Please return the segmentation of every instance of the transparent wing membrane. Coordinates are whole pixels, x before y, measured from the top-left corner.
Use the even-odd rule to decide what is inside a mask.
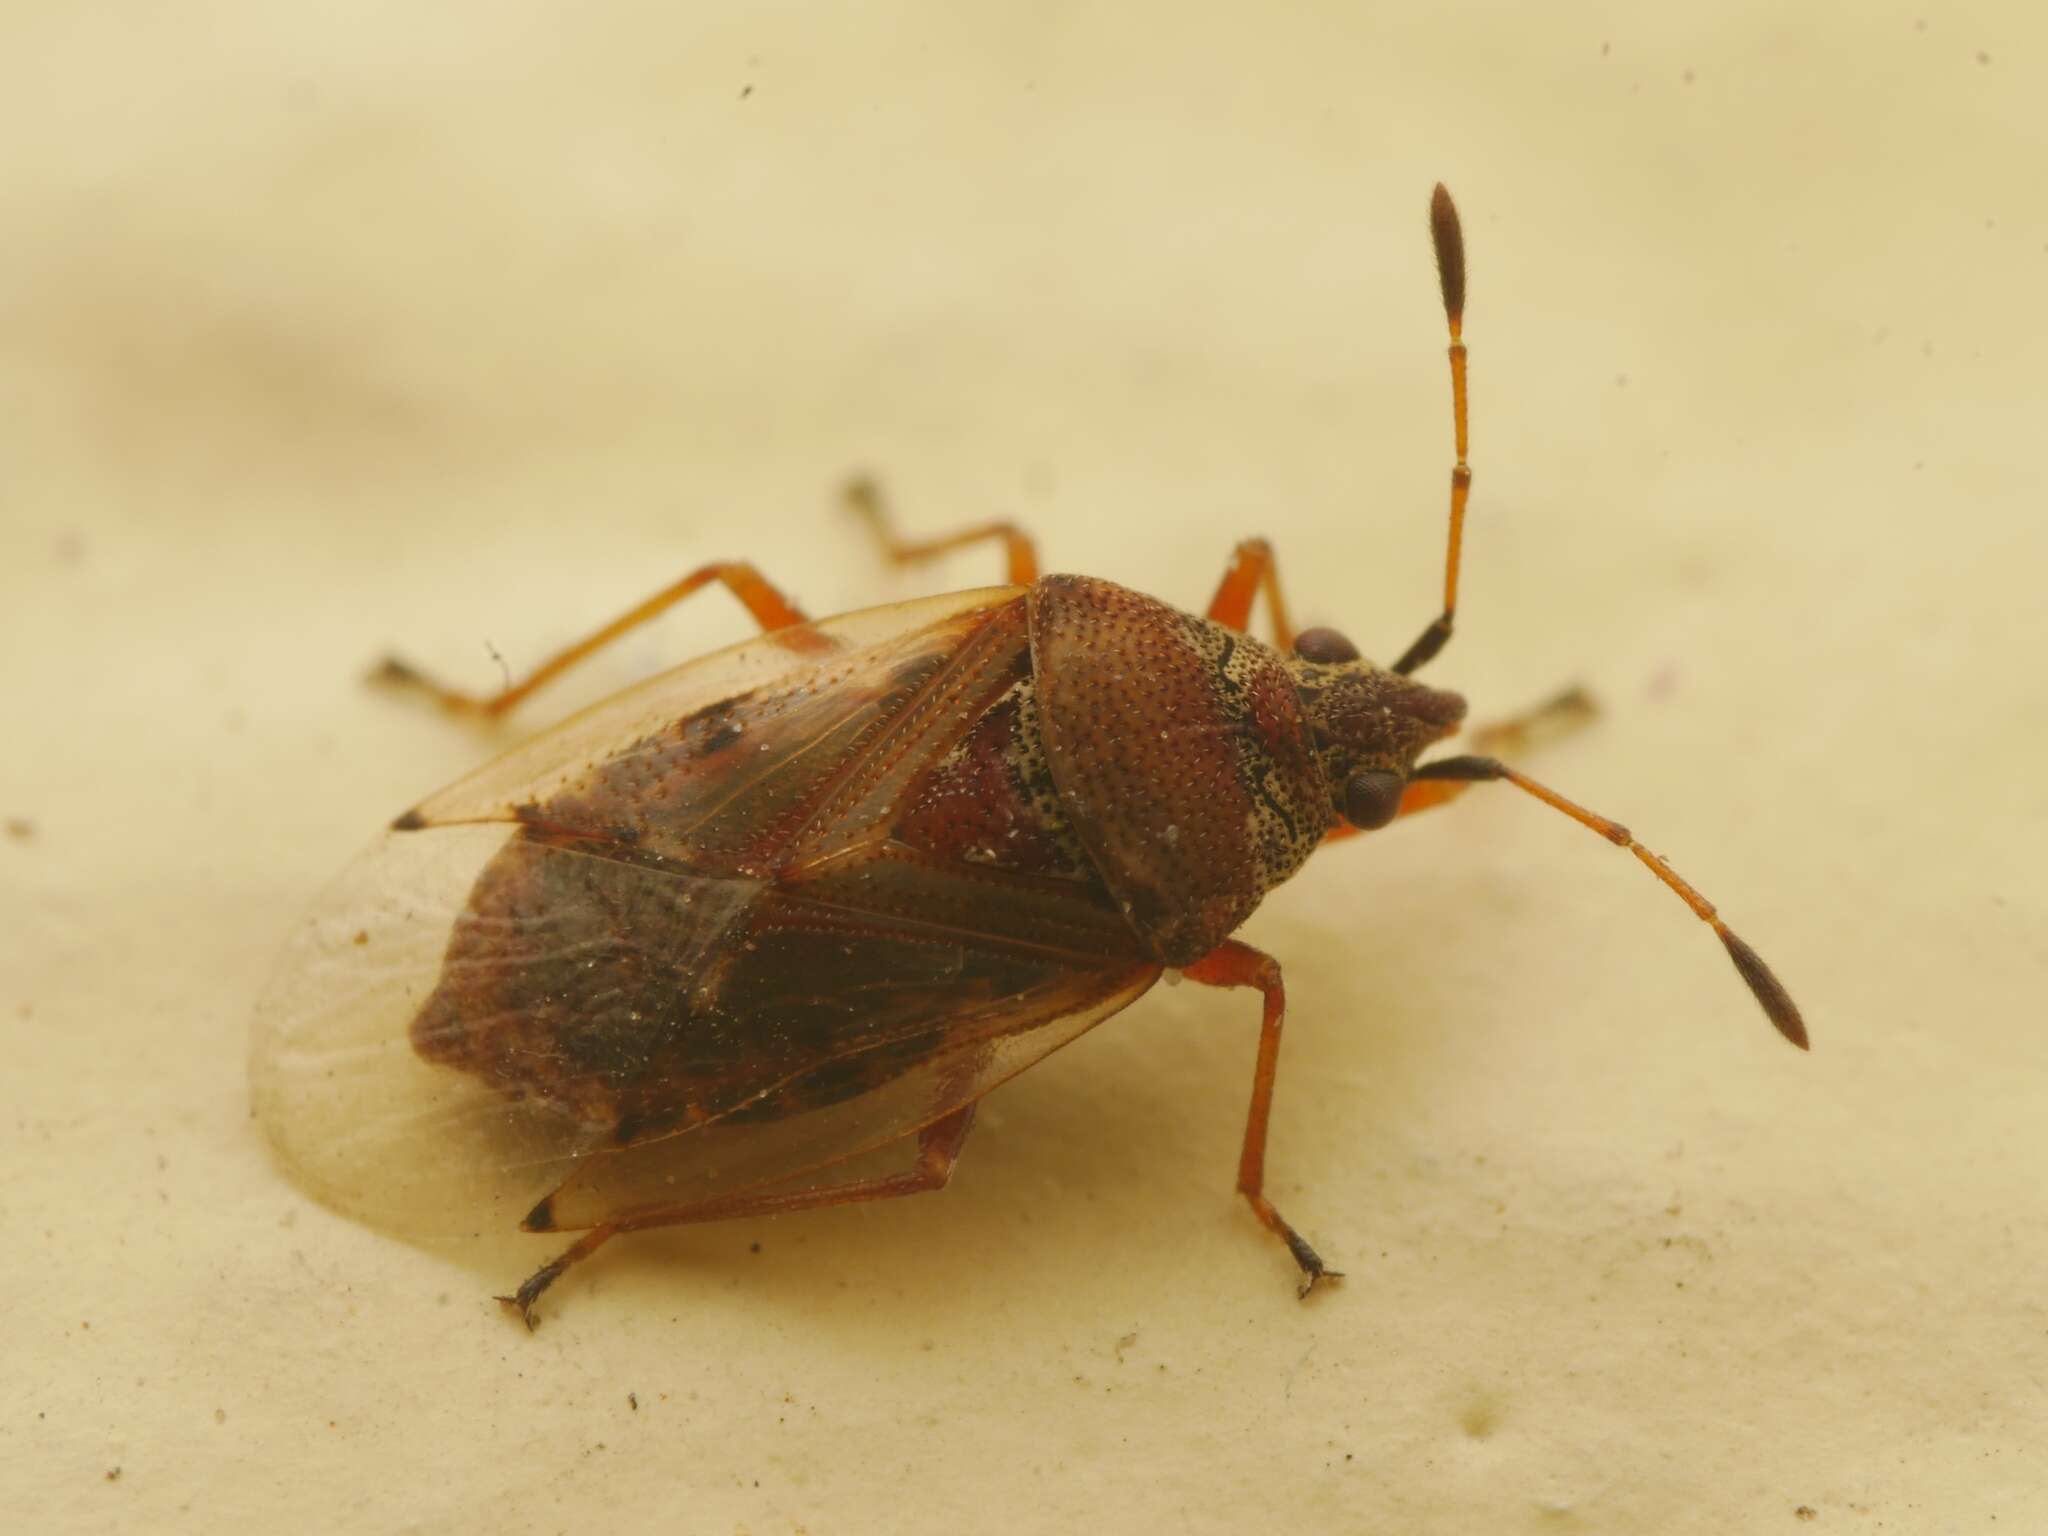
[[[850,615],[813,626],[836,645],[795,650],[769,635],[676,670],[580,714],[421,804],[356,860],[298,931],[258,1009],[250,1064],[256,1111],[292,1174],[322,1201],[384,1228],[427,1237],[514,1226],[550,1191],[552,1225],[584,1226],[636,1206],[697,1201],[793,1179],[899,1140],[964,1105],[1139,996],[1158,977],[1097,885],[1069,878],[996,872],[905,845],[889,832],[904,797],[1029,667],[1021,592],[996,588]]]

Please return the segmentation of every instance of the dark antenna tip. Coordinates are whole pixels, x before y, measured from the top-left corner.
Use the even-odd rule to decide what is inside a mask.
[[[1716,924],[1717,931],[1735,966],[1772,1023],[1789,1042],[1803,1050],[1810,1049],[1807,1032],[1798,1009],[1788,992],[1756,951],[1729,930]]]
[[[1465,260],[1460,221],[1453,201],[1446,187],[1439,182],[1432,193],[1430,214],[1431,230],[1446,313],[1454,327],[1461,324],[1465,298]]]

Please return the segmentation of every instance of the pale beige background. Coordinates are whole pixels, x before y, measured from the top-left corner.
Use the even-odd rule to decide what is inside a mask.
[[[0,842],[0,1228],[9,1257],[0,1492],[20,1529],[1519,1532],[2028,1531],[2048,1525],[2048,1240],[2042,473],[2048,22],[2015,5],[1093,7],[215,4],[9,5],[0,13],[0,813],[33,826]],[[1275,1191],[1351,1279],[1299,1307],[1285,1259],[1229,1194],[1257,1012],[1248,996],[1166,990],[997,1096],[944,1196],[631,1241],[564,1285],[532,1338],[485,1299],[546,1247],[519,1237],[455,1261],[337,1219],[281,1181],[245,1111],[249,1005],[296,914],[388,815],[481,759],[488,743],[357,683],[386,645],[480,682],[704,559],[750,555],[820,613],[992,575],[987,555],[913,582],[883,575],[829,493],[850,466],[884,469],[919,528],[1009,511],[1040,529],[1048,559],[1200,604],[1236,536],[1273,535],[1298,609],[1391,654],[1433,611],[1448,415],[1423,206],[1438,176],[1462,198],[1471,249],[1477,487],[1463,625],[1431,676],[1496,711],[1583,679],[1610,711],[1538,771],[1648,835],[1772,958],[1809,1010],[1810,1058],[1776,1041],[1708,936],[1628,860],[1504,790],[1317,860],[1248,930],[1288,963],[1294,1006],[1272,1152]],[[743,630],[717,598],[636,641],[508,732]]]

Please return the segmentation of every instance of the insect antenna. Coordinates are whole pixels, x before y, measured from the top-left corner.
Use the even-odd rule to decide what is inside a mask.
[[[1454,419],[1455,461],[1451,476],[1450,511],[1443,609],[1393,666],[1395,673],[1410,674],[1436,655],[1452,635],[1456,606],[1463,531],[1472,477],[1468,461],[1467,351],[1461,335],[1465,292],[1465,260],[1460,221],[1449,191],[1440,182],[1434,189],[1430,211],[1431,230],[1450,339],[1448,349]]]
[[[1626,828],[1571,801],[1495,759],[1478,756],[1457,756],[1419,765],[1410,773],[1410,781],[1465,783],[1504,780],[1632,853],[1661,881],[1675,893],[1718,935],[1742,978],[1774,1026],[1796,1047],[1808,1049],[1808,1036],[1801,1016],[1789,993],[1758,954],[1722,922],[1714,906],[1659,857],[1636,841]]]

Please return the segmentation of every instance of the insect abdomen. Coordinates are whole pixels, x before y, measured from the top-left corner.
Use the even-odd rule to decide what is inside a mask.
[[[518,830],[478,877],[449,941],[438,984],[410,1028],[419,1056],[485,1080],[509,1098],[534,1098],[619,1143],[706,1122],[792,1113],[844,1099],[897,1077],[942,1047],[971,1042],[980,1016],[1014,1030],[1044,999],[1055,1012],[1117,985],[1145,955],[1062,820],[1038,747],[1025,605],[1015,600],[955,628],[821,663],[812,673],[710,705],[620,749],[558,795],[519,807]]]

